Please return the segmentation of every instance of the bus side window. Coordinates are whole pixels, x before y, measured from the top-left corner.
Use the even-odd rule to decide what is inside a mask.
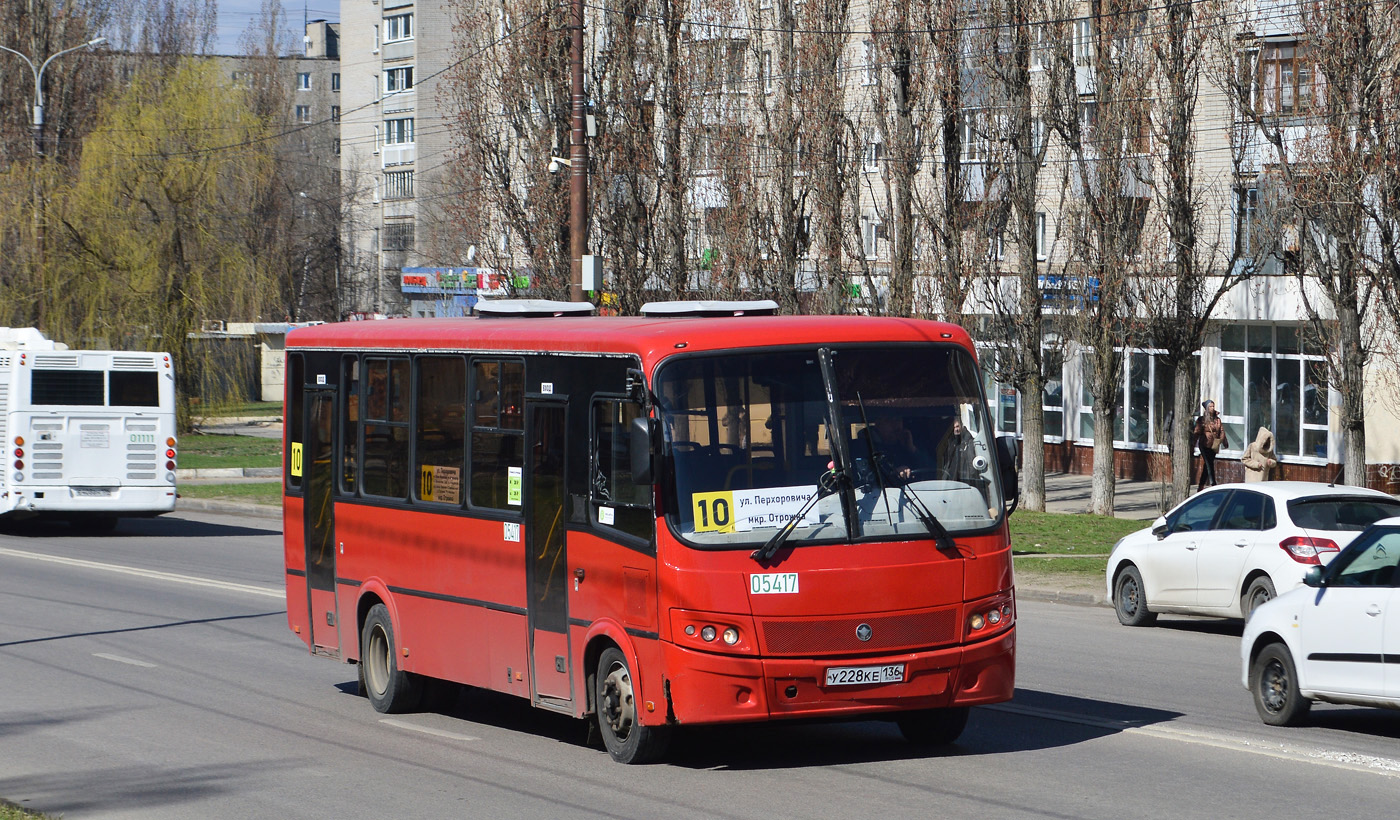
[[[457,505],[461,503],[461,478],[465,456],[465,418],[466,372],[464,359],[459,356],[422,356],[417,359],[417,413],[415,427],[415,462],[413,472],[416,499]]]
[[[470,416],[473,421],[471,440],[469,501],[472,506],[504,510],[520,509],[522,505],[521,485],[524,462],[523,424],[524,398],[524,363],[518,360],[478,359],[473,362],[472,406]]]
[[[363,462],[363,491],[367,494],[403,499],[407,494],[408,451],[409,447],[407,418],[408,364],[407,359],[367,359]]]
[[[340,427],[341,467],[340,479],[342,491],[348,494],[354,494],[358,463],[360,409],[360,361],[356,355],[344,356],[342,364],[343,376],[341,380],[342,390],[342,415]]]
[[[595,401],[593,409],[594,430],[590,488],[591,505],[591,520],[596,524],[613,528],[637,537],[650,540],[653,534],[654,516],[651,507],[653,487],[649,485],[638,485],[632,482],[629,429],[632,422],[642,414],[642,406],[636,402],[607,399]]]
[[[288,374],[286,380],[286,403],[284,423],[287,434],[286,458],[288,463],[284,467],[284,473],[288,487],[295,489],[301,486],[304,437],[303,398],[305,378],[304,357],[299,353],[292,353],[288,358]]]

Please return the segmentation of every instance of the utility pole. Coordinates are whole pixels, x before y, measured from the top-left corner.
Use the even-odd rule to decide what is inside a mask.
[[[571,41],[570,60],[572,87],[571,110],[570,171],[570,240],[571,260],[569,298],[573,301],[583,301],[582,264],[588,248],[587,235],[588,188],[587,175],[589,162],[585,128],[585,107],[583,65],[584,0],[571,0]]]

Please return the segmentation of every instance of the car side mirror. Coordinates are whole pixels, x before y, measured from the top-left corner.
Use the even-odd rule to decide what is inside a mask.
[[[633,419],[629,429],[629,447],[630,465],[633,482],[638,485],[650,485],[655,483],[654,466],[654,453],[651,420],[644,416]]]
[[[1319,588],[1324,586],[1323,579],[1325,568],[1321,566],[1313,566],[1308,569],[1304,576],[1303,581],[1304,585],[1315,588]]]
[[[1169,533],[1165,516],[1159,516],[1153,523],[1151,531],[1159,540],[1165,538]]]

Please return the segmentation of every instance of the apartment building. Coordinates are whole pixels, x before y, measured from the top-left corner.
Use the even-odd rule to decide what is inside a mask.
[[[900,203],[934,201],[948,178],[947,134],[935,112],[903,123],[875,100],[901,72],[931,83],[944,64],[928,38],[890,43],[887,3],[853,3],[840,40],[817,38],[803,16],[816,0],[717,0],[694,8],[682,29],[682,86],[688,113],[680,143],[662,146],[666,85],[656,82],[642,106],[648,129],[602,104],[612,86],[588,89],[604,134],[632,128],[657,135],[656,166],[625,180],[596,156],[589,184],[613,197],[623,187],[644,191],[655,213],[672,206],[685,231],[686,287],[705,295],[758,289],[783,255],[796,257],[780,272],[802,296],[839,282],[849,310],[878,310],[890,303],[901,263],[914,272],[912,313],[940,316],[948,285],[936,272],[948,262],[938,234],[954,219],[972,238],[959,240],[972,279],[961,313],[983,346],[987,395],[1001,432],[1020,435],[1024,397],[997,376],[1005,351],[993,294],[1014,284],[1022,253],[1034,255],[1046,317],[1043,411],[1047,469],[1090,471],[1094,422],[1088,347],[1071,319],[1089,311],[1101,283],[1081,265],[1093,233],[1084,228],[1086,197],[1111,176],[1121,219],[1139,226],[1131,253],[1113,264],[1150,273],[1173,253],[1160,221],[1163,125],[1157,108],[1110,129],[1103,125],[1122,113],[1096,60],[1152,40],[1154,22],[1131,22],[1109,33],[1087,2],[1033,30],[1031,148],[1040,165],[1031,239],[1024,242],[1007,205],[1012,116],[990,90],[1003,41],[973,7],[948,25],[963,56],[955,156],[961,186],[939,211]],[[1315,288],[1294,275],[1304,247],[1298,230],[1271,214],[1279,150],[1245,114],[1238,96],[1297,141],[1306,130],[1306,108],[1317,95],[1295,12],[1281,0],[1241,3],[1219,43],[1229,65],[1250,69],[1238,89],[1203,72],[1195,105],[1192,163],[1213,287],[1241,272],[1253,274],[1215,300],[1196,362],[1195,405],[1214,398],[1226,420],[1227,441],[1218,470],[1225,480],[1242,476],[1237,459],[1260,426],[1277,437],[1282,477],[1332,481],[1346,458],[1346,433],[1338,415],[1346,397],[1337,383],[1337,343],[1314,329],[1333,321]],[[343,228],[356,311],[386,315],[462,315],[483,291],[499,287],[500,271],[474,267],[473,248],[422,242],[428,231],[448,232],[440,203],[465,194],[446,181],[456,154],[442,72],[458,61],[478,58],[457,46],[452,11],[440,0],[352,0],[342,4],[341,169],[348,203]],[[1175,384],[1163,351],[1141,336],[1123,347],[1114,444],[1118,475],[1160,478],[1169,467],[1167,451],[1170,419]],[[1400,430],[1395,367],[1386,356],[1368,360],[1364,377],[1366,464],[1371,486],[1400,491]],[[620,53],[616,18],[590,5],[585,18],[588,76],[618,77],[593,70]],[[685,192],[678,205],[667,206],[657,181],[668,162],[682,167]],[[568,146],[521,142],[514,154],[523,171]],[[1050,122],[1049,79],[1069,66],[1071,97],[1059,98],[1061,121]],[[825,193],[822,167],[843,179],[839,202]],[[600,201],[595,194],[592,231],[613,230]],[[908,180],[891,170],[913,151],[917,170]],[[646,59],[661,59],[662,39],[644,40]],[[518,36],[559,36],[563,32],[519,27]],[[843,114],[836,129],[820,122],[833,107]],[[1144,319],[1150,306],[1138,306],[1125,321]],[[1368,337],[1387,334],[1372,318]],[[653,272],[646,286],[664,290]]]

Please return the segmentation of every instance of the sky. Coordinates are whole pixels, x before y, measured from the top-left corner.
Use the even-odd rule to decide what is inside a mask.
[[[240,52],[239,42],[242,34],[251,22],[260,19],[262,0],[218,0],[217,44],[216,51],[221,54],[235,54]],[[290,41],[299,48],[304,31],[303,20],[313,20],[322,19],[334,22],[339,20],[340,13],[339,4],[336,0],[303,0],[282,0]]]

